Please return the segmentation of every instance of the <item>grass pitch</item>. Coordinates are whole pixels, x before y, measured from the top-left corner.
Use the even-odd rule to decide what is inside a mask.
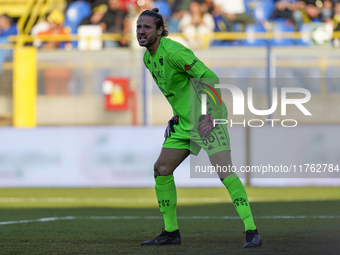
[[[247,188],[255,221],[263,241],[263,247],[256,249],[246,250],[242,248],[244,242],[243,225],[230,200],[227,190],[223,188],[178,189],[178,220],[182,237],[182,246],[149,247],[139,247],[140,242],[153,238],[161,232],[163,221],[159,211],[153,189],[0,189],[0,254],[149,254],[294,254],[339,254],[340,248],[340,188],[323,188],[310,187],[306,188]]]

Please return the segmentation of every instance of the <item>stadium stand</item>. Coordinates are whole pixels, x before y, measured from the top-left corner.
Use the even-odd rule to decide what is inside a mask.
[[[274,1],[266,0],[264,1],[257,2],[254,4],[254,8],[255,9],[251,10],[252,16],[258,23],[261,23],[266,20],[270,20],[269,19],[275,7],[274,5]]]
[[[271,43],[274,46],[290,46],[295,44],[295,40],[290,38],[282,38],[282,34],[286,32],[294,32],[295,30],[293,24],[285,22],[275,22],[275,23],[273,27],[274,37]]]
[[[268,42],[277,47],[271,48],[275,55],[274,66],[277,78],[299,79],[304,78],[328,78],[327,83],[323,89],[319,83],[308,82],[300,85],[317,94],[339,92],[338,83],[339,78],[338,71],[339,61],[329,58],[336,54],[336,50],[332,49],[331,41],[326,41],[320,51],[312,47],[317,43],[311,36],[313,27],[323,26],[325,22],[304,23],[298,31],[302,33],[302,37],[294,31],[292,23],[285,20],[268,20],[270,16],[270,11],[273,7],[273,3],[266,5],[269,1],[245,0],[246,13],[256,19],[257,24],[248,25],[245,29],[245,33],[237,33],[243,31],[236,22],[234,28],[235,33],[227,33],[226,25],[222,17],[215,16],[215,29],[210,49],[196,49],[199,55],[206,54],[207,63],[213,65],[213,69],[220,77],[245,78],[265,78],[268,74],[267,58]],[[38,97],[49,96],[48,101],[49,106],[38,106],[40,116],[39,125],[62,124],[107,124],[111,123],[110,113],[105,113],[97,120],[95,114],[80,118],[72,116],[66,117],[61,114],[49,114],[63,108],[65,98],[59,101],[60,93],[55,95],[47,92],[45,87],[46,83],[43,74],[46,69],[69,69],[71,75],[67,75],[64,97],[67,94],[67,100],[74,106],[79,105],[78,99],[85,94],[93,101],[80,107],[88,112],[88,105],[96,105],[100,112],[102,96],[101,83],[104,76],[134,76],[131,80],[140,82],[144,79],[139,75],[143,71],[138,62],[140,52],[133,51],[130,43],[130,48],[93,52],[80,52],[75,48],[71,51],[63,52],[62,48],[44,52],[38,48],[39,65],[38,70]],[[18,21],[18,30],[21,35],[28,35],[30,25],[45,19],[53,8],[64,11],[66,20],[65,25],[70,26],[74,34],[68,37],[64,37],[59,41],[77,41],[76,32],[82,16],[91,12],[89,5],[92,1],[73,1],[65,11],[66,4],[65,0],[0,0],[0,13],[10,9],[6,8],[11,5],[11,16]],[[7,101],[11,99],[12,73],[13,64],[10,59],[3,63],[3,69],[0,73],[1,95],[8,95]],[[254,84],[254,92],[258,94],[266,93],[266,88],[261,84]],[[173,2],[161,0],[153,3],[161,9],[161,4],[168,3],[170,7]],[[140,5],[138,11],[132,11],[128,7],[129,17],[138,17]],[[119,40],[108,34],[103,34],[101,40]],[[26,36],[24,43],[28,46],[36,37]],[[221,56],[221,60],[217,61],[210,55],[218,51]],[[292,38],[280,37],[280,35],[287,32],[291,34]],[[263,24],[263,20],[267,20],[271,24],[269,28]],[[155,118],[159,123],[163,122],[162,115]],[[233,52],[237,52],[237,57],[228,57]],[[252,52],[257,53],[256,58],[251,59]],[[11,111],[11,106],[7,110],[0,113],[5,114]],[[13,43],[19,37],[10,37]],[[324,48],[330,51],[325,56]],[[131,0],[129,4],[136,4],[136,1]],[[132,22],[131,29],[133,29],[136,22]],[[290,52],[290,56],[286,58],[286,52]],[[292,82],[291,87],[299,85]],[[47,37],[40,40],[52,40]],[[78,9],[70,12],[77,5]],[[129,123],[123,119],[121,123]],[[244,59],[239,59],[241,53]],[[133,33],[129,38],[134,39]],[[301,46],[297,50],[294,46]],[[306,50],[305,56],[301,53]],[[115,64],[111,63],[114,58]],[[159,89],[156,87],[151,91]],[[163,11],[167,17],[167,12]],[[5,47],[2,43],[0,47]]]
[[[304,24],[302,24],[299,30],[299,32],[304,33],[306,34],[303,36],[299,39],[298,38],[297,44],[301,46],[306,46],[310,45],[311,41],[310,36],[309,38],[308,34],[310,31],[310,24],[308,23]]]
[[[260,24],[250,24],[246,26],[245,31],[247,34],[247,38],[244,40],[243,45],[248,46],[265,46],[267,43],[268,42],[264,39],[256,39],[255,36],[256,33],[262,33],[266,32],[265,28]]]

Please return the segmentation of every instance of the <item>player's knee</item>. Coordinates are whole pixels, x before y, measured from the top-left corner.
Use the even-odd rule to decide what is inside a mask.
[[[154,165],[154,175],[157,176],[164,176],[169,175],[168,170],[167,172],[167,167],[159,162],[158,160]]]

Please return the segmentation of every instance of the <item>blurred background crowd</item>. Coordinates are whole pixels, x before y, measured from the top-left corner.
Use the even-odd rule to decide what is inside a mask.
[[[37,125],[97,125],[138,123],[159,124],[166,123],[171,110],[163,95],[148,74],[141,61],[144,48],[140,47],[136,39],[136,21],[142,11],[157,7],[166,20],[171,38],[194,50],[196,55],[220,77],[227,78],[242,78],[251,79],[251,86],[258,95],[269,96],[268,85],[260,80],[267,77],[281,79],[277,81],[276,87],[285,86],[284,79],[290,79],[289,86],[306,88],[312,93],[322,96],[319,102],[336,103],[323,96],[340,92],[339,80],[340,54],[339,50],[340,26],[340,0],[83,0],[0,0],[0,124],[12,125],[13,102],[21,103],[21,99],[13,100],[14,77],[17,71],[19,78],[22,70],[32,66],[31,62],[36,60],[36,67],[26,72],[38,74],[36,80],[32,82],[32,88],[36,89],[37,103]],[[17,64],[23,57],[15,59],[15,52],[20,52],[20,48],[31,50],[36,57],[27,58],[23,68]],[[127,107],[124,111],[110,108],[110,98],[125,98]],[[320,112],[319,118],[315,118],[317,123],[334,123],[334,116]],[[109,78],[115,80],[122,78],[126,79],[125,90],[117,86],[118,82],[111,84]],[[309,119],[298,120],[310,123]],[[316,106],[321,111],[324,107]],[[246,91],[247,85],[241,88]],[[261,103],[267,101],[258,99]]]
[[[176,38],[187,46],[197,48],[204,46],[204,38],[208,40],[208,46],[251,45],[261,45],[261,40],[247,42],[236,40],[213,40],[212,36],[214,32],[299,32],[310,32],[318,26],[329,32],[340,31],[340,0],[66,0],[63,7],[47,13],[44,20],[36,21],[30,32],[31,35],[72,34],[82,33],[89,35],[112,33],[120,35],[114,40],[104,40],[102,46],[106,48],[121,47],[139,47],[134,40],[136,20],[141,12],[146,9],[159,8],[168,24],[170,34],[175,35],[181,32],[182,36]],[[19,19],[0,12],[0,34],[2,42],[6,37],[18,33],[14,24]],[[42,49],[61,48],[75,48],[77,44],[56,42],[43,43],[35,41],[34,45]],[[304,44],[302,40],[282,40],[281,45],[289,45]]]

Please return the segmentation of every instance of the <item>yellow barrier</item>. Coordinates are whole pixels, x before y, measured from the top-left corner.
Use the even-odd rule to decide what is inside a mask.
[[[249,33],[241,32],[216,32],[208,37],[213,40],[238,40],[247,39],[251,35],[255,39],[271,39],[278,38],[293,39],[297,39],[301,38],[305,36],[310,36],[312,33],[304,32],[288,32],[277,34],[270,32]],[[19,40],[23,40],[26,42],[32,42],[37,39],[44,41],[76,41],[85,37],[74,34],[69,35],[48,35],[34,36],[28,35],[14,36],[10,36],[9,39],[11,42],[15,42]],[[119,40],[123,37],[121,34],[103,34],[100,36],[101,40]],[[176,33],[171,33],[170,35],[175,37],[181,37],[185,38],[184,34]],[[333,38],[340,38],[340,31],[334,31],[333,34]],[[129,33],[124,37],[129,40],[133,39]],[[87,36],[86,39],[98,38],[98,36],[93,37],[91,36]]]
[[[33,2],[35,0],[0,0],[0,14],[6,14],[12,17],[19,17],[28,10]]]
[[[33,47],[16,47],[14,50],[14,57],[13,80],[13,125],[16,127],[36,127],[36,107],[37,85],[37,63],[36,56],[37,50]]]
[[[246,39],[250,37],[254,39],[266,39],[268,40],[276,38],[291,39],[297,39],[302,38],[307,36],[311,38],[311,33],[305,32],[288,32],[277,34],[270,32],[251,33],[239,32],[217,32],[210,35],[203,36],[204,42],[203,44],[204,48],[208,48],[210,40],[242,40]],[[12,42],[17,42],[19,46],[23,42],[32,42],[35,40],[39,40],[43,42],[50,41],[77,41],[84,38],[84,36],[79,36],[76,34],[72,34],[68,35],[48,35],[38,36],[24,35],[12,36],[8,39]],[[119,41],[123,36],[120,34],[101,34],[100,39],[104,41],[109,40]],[[186,38],[183,34],[179,33],[174,33],[170,35],[173,37],[179,37]],[[334,31],[332,38],[340,38],[340,31]],[[124,36],[127,40],[133,40],[131,33]],[[93,37],[88,35],[86,38],[88,40],[94,39],[92,38],[98,39],[98,36]]]

